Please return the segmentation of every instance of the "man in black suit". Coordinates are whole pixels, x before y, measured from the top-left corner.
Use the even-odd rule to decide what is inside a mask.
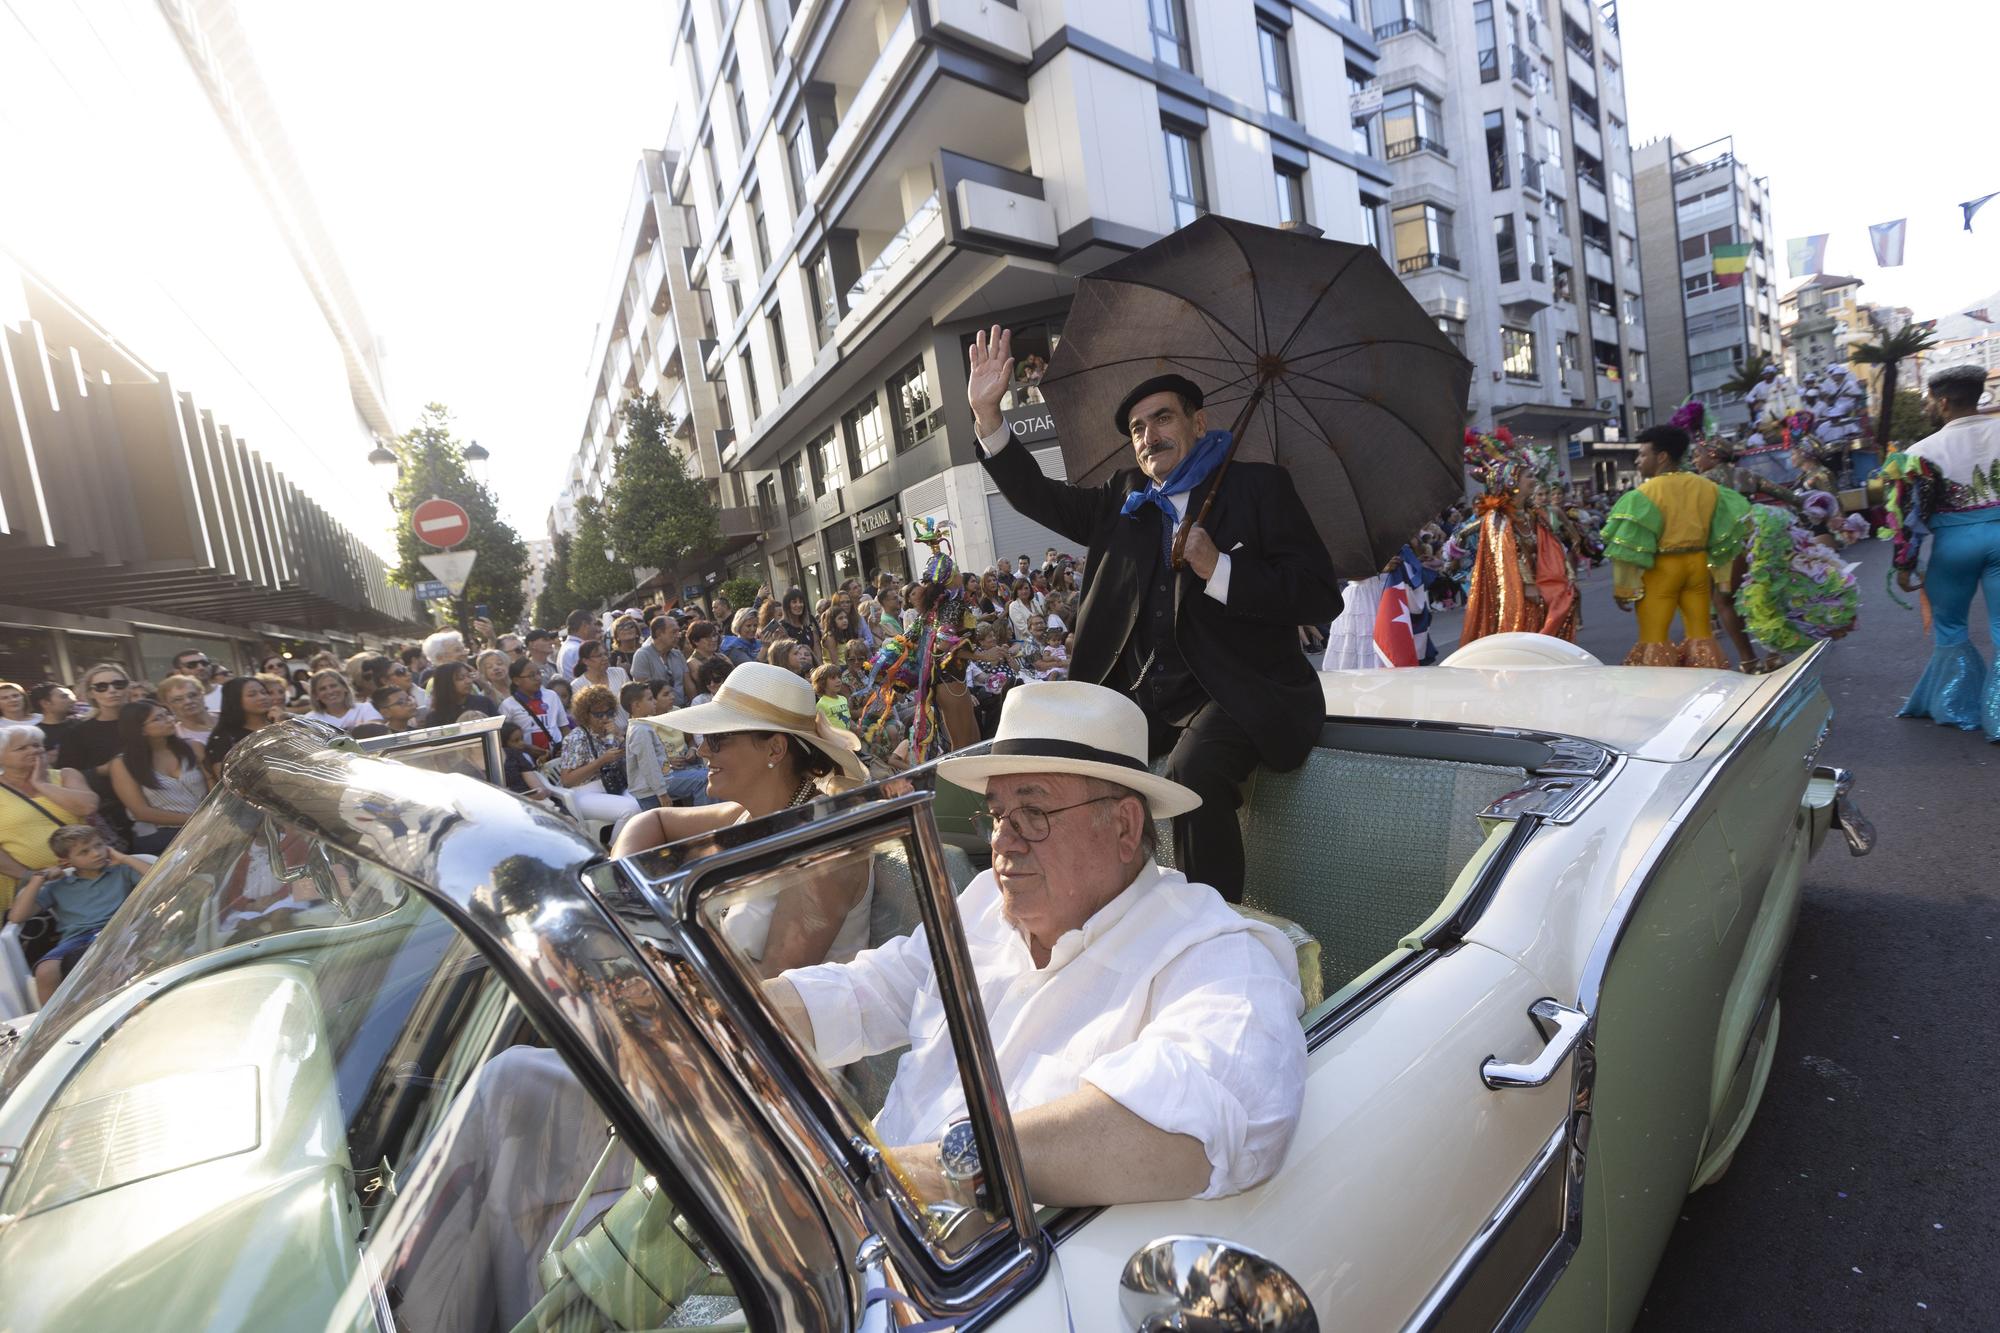
[[[1211,884],[1233,903],[1242,899],[1244,870],[1238,811],[1241,784],[1259,762],[1279,772],[1301,765],[1318,736],[1325,708],[1317,676],[1299,649],[1297,625],[1331,621],[1342,603],[1331,561],[1288,475],[1277,466],[1239,461],[1231,467],[1204,524],[1189,528],[1181,570],[1172,568],[1169,550],[1176,528],[1200,512],[1229,437],[1209,430],[1200,387],[1179,375],[1156,376],[1133,385],[1111,424],[1131,442],[1137,466],[1096,487],[1076,487],[1046,478],[1026,447],[1012,444],[998,407],[1013,371],[1010,333],[996,327],[974,339],[967,387],[985,468],[1017,511],[1088,548],[1069,668],[1070,679],[1103,684],[1130,694],[1150,718],[1152,756],[1167,754],[1166,775],[1203,796],[1199,808],[1175,820],[1176,863],[1191,879]],[[1064,422],[1060,430],[1091,430],[1097,423]]]

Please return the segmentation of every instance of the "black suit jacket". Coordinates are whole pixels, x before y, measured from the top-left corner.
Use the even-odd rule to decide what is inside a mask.
[[[1325,703],[1316,673],[1300,650],[1296,626],[1327,622],[1339,614],[1342,599],[1329,557],[1286,471],[1268,464],[1237,462],[1230,467],[1204,525],[1219,549],[1231,558],[1227,604],[1206,595],[1205,582],[1188,567],[1176,572],[1174,633],[1187,665],[1204,692],[1244,729],[1266,766],[1283,771],[1301,764],[1319,735]],[[1005,497],[1020,513],[1088,548],[1069,668],[1069,678],[1121,687],[1127,682],[1110,680],[1161,561],[1159,523],[1120,513],[1128,494],[1148,484],[1143,472],[1130,468],[1097,487],[1077,487],[1045,477],[1027,447],[1012,442],[981,460]],[[1198,514],[1212,482],[1191,491],[1184,520]]]

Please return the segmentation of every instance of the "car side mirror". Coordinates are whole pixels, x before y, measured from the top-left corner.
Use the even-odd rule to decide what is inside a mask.
[[[1122,1272],[1119,1297],[1121,1314],[1134,1333],[1164,1333],[1171,1329],[1189,1333],[1318,1333],[1317,1317],[1303,1288],[1278,1265],[1258,1253],[1217,1238],[1183,1235],[1158,1238],[1134,1253]]]

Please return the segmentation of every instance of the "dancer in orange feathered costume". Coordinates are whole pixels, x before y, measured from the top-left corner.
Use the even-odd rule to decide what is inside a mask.
[[[1468,430],[1464,441],[1468,472],[1486,492],[1476,501],[1469,540],[1477,542],[1460,644],[1495,633],[1520,631],[1537,632],[1573,641],[1581,620],[1574,557],[1562,533],[1566,524],[1555,503],[1561,493],[1553,457],[1548,451],[1517,444],[1508,428],[1498,427],[1490,435]]]

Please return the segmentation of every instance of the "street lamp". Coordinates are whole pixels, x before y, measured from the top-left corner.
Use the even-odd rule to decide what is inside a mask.
[[[491,453],[473,439],[462,452],[462,456],[469,466],[475,478],[482,483],[486,480],[486,465]]]

